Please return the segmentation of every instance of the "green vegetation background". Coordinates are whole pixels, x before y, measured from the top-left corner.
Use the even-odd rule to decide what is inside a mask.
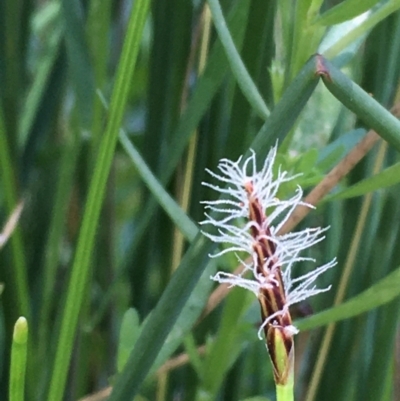
[[[4,223],[21,200],[25,204],[16,229],[0,254],[0,280],[4,284],[0,314],[0,398],[14,400],[77,400],[94,393],[87,401],[105,399],[114,387],[110,400],[235,400],[274,400],[273,376],[265,346],[256,336],[260,312],[253,296],[235,289],[206,316],[199,319],[214,287],[209,277],[217,268],[234,269],[238,262],[233,258],[209,261],[213,246],[197,232],[204,211],[200,201],[215,196],[200,184],[222,156],[235,159],[254,148],[261,162],[271,146],[280,141],[279,163],[292,173],[303,172],[296,182],[308,192],[358,148],[371,128],[384,139],[363,153],[360,162],[334,185],[301,224],[331,226],[324,240],[311,255],[322,264],[337,256],[339,264],[321,279],[320,286],[331,284],[333,289],[294,310],[301,333],[296,338],[296,400],[400,400],[400,339],[399,335],[400,251],[399,243],[400,215],[400,123],[387,112],[399,101],[400,45],[400,1],[314,0],[210,0],[122,1],[100,0],[4,0],[0,5],[0,214]],[[9,373],[25,371],[24,356],[10,366],[13,328],[19,316],[27,317],[29,329],[26,381]],[[183,358],[179,366],[164,362],[178,354]],[[299,273],[309,267],[298,265]]]

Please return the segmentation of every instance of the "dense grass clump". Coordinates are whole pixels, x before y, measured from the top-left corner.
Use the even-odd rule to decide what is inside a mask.
[[[5,0],[0,5],[0,216],[4,225],[0,237],[1,312],[0,317],[0,398],[12,401],[34,400],[187,401],[345,400],[352,401],[400,399],[398,379],[400,373],[398,317],[400,286],[400,185],[400,122],[400,10],[399,0],[341,1],[242,0],[172,1],[50,0],[41,2]],[[233,205],[218,202],[216,192],[232,195],[232,188],[213,181],[205,171],[216,171],[219,160],[253,160],[260,170],[273,146],[277,150],[270,180],[286,171],[294,179],[283,182],[262,212],[262,204],[250,197],[249,203],[260,208],[262,222],[303,187],[303,202],[298,198],[276,234],[270,226],[269,250],[260,252],[272,270],[274,241],[282,235],[312,227],[330,227],[312,248],[304,247],[291,268],[291,284],[311,270],[310,258],[322,263],[336,259],[338,265],[315,277],[317,288],[332,288],[285,311],[285,318],[265,301],[271,295],[261,276],[256,276],[264,323],[272,309],[296,331],[295,356],[285,352],[285,336],[275,320],[264,324],[271,355],[256,334],[262,322],[255,294],[229,287],[249,261],[240,248],[228,254],[226,241],[211,241],[221,235],[198,224],[205,219],[214,223],[214,217],[204,217],[204,206]],[[287,379],[285,366],[292,366],[290,391],[283,389],[277,377]],[[276,298],[290,294],[278,286],[288,282],[286,277],[274,281]],[[253,222],[247,237],[258,241]],[[243,183],[249,197],[254,181]],[[210,277],[231,279],[218,285]],[[281,376],[271,366],[284,368]],[[240,215],[239,224],[250,216]]]

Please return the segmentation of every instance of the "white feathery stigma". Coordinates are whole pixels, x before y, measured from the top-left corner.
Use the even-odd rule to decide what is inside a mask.
[[[279,276],[283,282],[285,303],[281,308],[266,316],[259,333],[269,324],[275,324],[276,317],[287,313],[290,306],[316,294],[329,290],[330,286],[320,289],[314,284],[318,277],[337,263],[335,259],[299,277],[292,278],[292,267],[297,262],[314,259],[301,256],[302,251],[316,244],[325,238],[324,234],[328,228],[308,228],[301,231],[279,234],[279,232],[297,206],[301,205],[313,208],[313,206],[302,201],[303,191],[298,185],[293,196],[286,200],[278,199],[277,195],[281,184],[291,181],[300,175],[289,176],[287,172],[280,169],[274,173],[273,168],[277,150],[277,146],[271,148],[261,169],[257,171],[255,151],[251,151],[251,155],[245,160],[241,157],[236,161],[225,159],[220,160],[217,173],[207,170],[211,177],[220,183],[214,184],[205,182],[201,183],[222,195],[218,200],[204,202],[206,219],[200,223],[204,227],[211,225],[216,228],[213,233],[203,232],[210,240],[223,245],[217,253],[209,256],[217,257],[229,252],[239,252],[249,255],[251,262],[247,264],[240,260],[245,270],[239,275],[226,272],[219,272],[211,278],[220,283],[225,283],[250,290],[259,298],[263,291],[279,286]],[[257,244],[268,244],[269,253],[264,254],[261,269],[260,266],[260,256],[256,251]],[[250,218],[254,206],[262,215],[259,219]],[[295,334],[298,330],[292,326],[286,326]]]

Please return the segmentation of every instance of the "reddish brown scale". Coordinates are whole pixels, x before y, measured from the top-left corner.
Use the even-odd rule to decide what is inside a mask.
[[[257,226],[252,226],[250,230],[253,237],[256,238],[259,236],[259,228],[257,227],[262,227],[265,219],[262,208],[257,198],[253,196],[253,191],[254,187],[251,181],[249,181],[244,184],[244,187],[248,196],[249,202],[249,219],[257,223]]]
[[[278,261],[273,257],[276,251],[276,244],[266,238],[271,236],[271,232],[266,223],[266,217],[261,204],[253,192],[254,188],[252,181],[248,181],[244,185],[249,201],[249,219],[257,224],[251,227],[251,234],[255,240],[253,248],[257,256],[256,260],[258,273],[264,275],[267,279],[273,267],[273,279],[269,281],[273,286],[269,288],[260,289],[259,299],[261,310],[262,319],[264,320],[278,311],[283,310],[286,302],[285,291],[280,268],[276,265]],[[292,324],[289,312],[284,314],[276,316],[273,322],[267,325],[264,330],[267,338],[272,325],[285,327]],[[268,259],[268,265],[265,264]]]
[[[276,246],[274,242],[268,240],[267,237],[270,237],[270,231],[268,227],[268,230],[258,237],[257,241],[261,244],[262,248],[264,251],[265,261],[268,257],[269,258],[275,254],[276,250]]]
[[[276,264],[278,261],[274,255],[275,251],[275,247],[273,243],[263,238],[262,239],[256,240],[253,245],[253,249],[257,256],[257,272],[267,276],[270,272],[274,265],[276,270]]]
[[[286,298],[283,287],[281,275],[279,270],[277,270],[274,275],[274,280],[279,282],[271,287],[273,288],[264,288],[260,290],[259,301],[262,307],[262,311],[263,319],[264,320],[269,316],[279,311],[283,310],[286,303]],[[276,320],[284,326],[285,321],[286,323],[288,320],[291,325],[291,320],[290,315],[287,314],[277,315]],[[285,316],[288,315],[288,317]]]

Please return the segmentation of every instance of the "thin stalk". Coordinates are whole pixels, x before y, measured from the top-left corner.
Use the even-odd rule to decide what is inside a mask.
[[[221,7],[218,0],[208,0],[213,20],[220,39],[225,51],[233,73],[237,80],[238,85],[242,90],[244,95],[260,117],[264,120],[269,116],[270,112],[266,104],[257,88],[247,70],[240,56],[230,33],[223,15]]]
[[[88,286],[91,268],[90,263],[97,226],[107,181],[113,158],[115,148],[130,88],[130,83],[134,72],[143,30],[149,9],[150,0],[139,0],[134,3],[129,22],[126,36],[117,72],[116,79],[110,104],[110,112],[107,127],[101,141],[98,155],[96,160],[93,177],[90,186],[83,216],[83,220],[79,235],[65,306],[62,317],[60,330],[57,342],[57,347],[48,397],[48,401],[60,401],[63,397],[79,316]]]
[[[10,239],[13,265],[6,269],[11,278],[8,284],[8,292],[14,301],[14,307],[19,315],[30,316],[30,308],[26,261],[23,241],[20,229],[16,227],[15,231]],[[1,183],[4,195],[5,206],[8,214],[12,214],[18,203],[18,194],[16,178],[16,172],[12,160],[11,152],[2,113],[0,110],[0,161]]]
[[[179,189],[178,200],[184,213],[188,212],[191,195],[191,191],[194,171],[198,136],[197,130],[195,130],[191,137],[187,153],[186,163],[184,170],[183,180],[179,184]],[[211,30],[211,14],[207,3],[203,7],[202,22],[203,27],[200,48],[200,52],[198,70],[200,76],[203,73],[206,63],[209,47],[209,41]],[[180,228],[175,225],[171,269],[171,275],[181,261],[184,245],[185,238]],[[166,389],[168,382],[168,370],[157,375],[157,401],[164,401],[166,398]],[[185,93],[183,94],[182,109],[187,105],[185,104],[187,97]],[[197,50],[197,44],[195,43],[192,50],[192,53]],[[190,62],[188,68],[191,69]],[[187,75],[189,76],[190,70]]]
[[[28,331],[28,326],[27,321],[24,317],[20,317],[15,324],[12,343],[9,391],[9,401],[24,401],[25,387],[25,377],[27,357]]]
[[[41,364],[45,360],[48,348],[49,334],[52,325],[49,322],[51,310],[54,306],[54,299],[53,299],[57,273],[57,268],[60,256],[59,247],[62,236],[65,230],[65,222],[67,218],[67,212],[77,157],[79,152],[79,142],[76,138],[72,137],[66,139],[63,145],[63,153],[61,157],[59,176],[55,193],[55,199],[51,217],[51,221],[48,238],[46,245],[43,275],[43,280],[41,290],[41,302],[40,307],[37,351],[37,361]]]
[[[372,16],[368,17],[365,21],[350,32],[325,51],[324,52],[324,56],[329,59],[332,59],[345,49],[358,38],[362,36],[365,32],[366,33],[380,22],[396,11],[400,6],[397,0],[393,0],[381,6]]]
[[[387,141],[400,152],[400,121],[395,117],[369,94],[362,89],[357,84],[347,77],[338,69],[332,64],[321,56],[316,56],[318,67],[317,73],[321,75],[324,83],[330,92],[345,106],[356,114],[364,123],[377,132],[377,134]]]
[[[277,401],[293,401],[294,399],[294,383],[292,382],[285,385],[277,385],[276,388]]]
[[[338,288],[334,302],[334,306],[339,305],[343,301],[350,277],[359,248],[362,236],[366,223],[372,200],[372,193],[368,193],[364,198],[354,234]],[[333,323],[327,327],[314,369],[311,376],[311,380],[305,399],[307,401],[314,401],[318,387],[333,337],[336,325]],[[382,142],[373,169],[373,175],[377,173],[382,167],[387,147],[386,143]]]
[[[184,170],[183,180],[179,185],[181,190],[178,199],[183,211],[187,213],[189,207],[192,183],[195,164],[195,159],[198,137],[197,128],[193,133],[190,139],[187,153],[186,164]],[[204,6],[202,18],[203,27],[200,48],[198,71],[199,75],[203,74],[209,49],[209,42],[211,30],[211,14],[207,2]],[[172,262],[172,271],[178,265],[182,254],[184,242],[184,237],[181,231],[177,228],[175,228],[174,239],[174,248]],[[186,105],[182,105],[183,109]]]

